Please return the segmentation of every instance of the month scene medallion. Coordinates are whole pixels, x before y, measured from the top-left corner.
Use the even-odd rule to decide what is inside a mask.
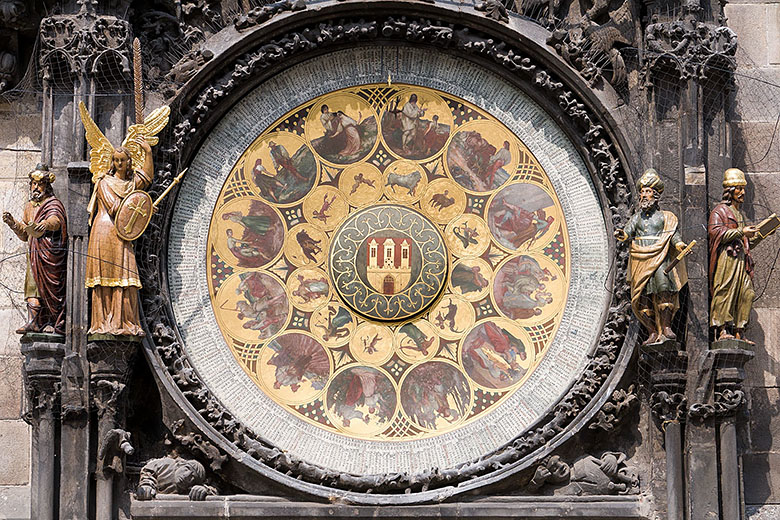
[[[443,468],[477,458],[511,440],[545,414],[581,372],[605,308],[606,238],[600,206],[583,164],[552,120],[528,99],[499,98],[504,107],[513,106],[518,115],[501,119],[478,104],[453,82],[449,90],[399,81],[330,88],[298,81],[294,105],[280,109],[260,88],[239,103],[205,144],[183,186],[172,225],[169,274],[174,310],[194,367],[241,423],[283,450],[323,467],[359,474]],[[572,299],[573,287],[595,297]],[[493,78],[496,93],[504,87]]]

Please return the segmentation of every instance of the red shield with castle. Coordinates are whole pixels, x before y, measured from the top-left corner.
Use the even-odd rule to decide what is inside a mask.
[[[373,236],[366,241],[366,274],[370,285],[377,291],[383,294],[390,295],[400,293],[408,286],[411,277],[412,247],[411,239],[406,237],[393,237]]]

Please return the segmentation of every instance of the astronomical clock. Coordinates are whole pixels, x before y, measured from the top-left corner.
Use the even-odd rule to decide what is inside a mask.
[[[603,210],[585,165],[557,123],[532,100],[497,77],[442,55],[435,71],[413,70],[422,52],[410,48],[394,51],[399,61],[390,81],[380,72],[358,78],[349,66],[356,60],[382,61],[377,49],[343,51],[287,70],[240,100],[211,132],[192,162],[171,218],[167,274],[175,321],[190,360],[210,390],[244,426],[280,450],[325,470],[363,476],[454,468],[500,449],[543,418],[581,373],[598,334],[608,300],[609,253]],[[311,82],[313,67],[325,67],[322,82]],[[479,77],[482,88],[470,86]]]

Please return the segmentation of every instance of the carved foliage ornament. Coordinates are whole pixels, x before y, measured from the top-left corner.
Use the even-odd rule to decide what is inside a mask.
[[[643,86],[648,86],[652,83],[654,73],[664,66],[672,66],[677,70],[680,80],[695,79],[704,79],[715,70],[726,71],[733,71],[736,66],[735,56],[737,45],[737,34],[727,26],[699,22],[691,17],[683,20],[660,22],[656,20],[645,28],[645,58],[641,73],[644,79]]]
[[[162,362],[189,402],[208,423],[238,447],[268,466],[304,481],[344,490],[367,493],[420,492],[477,478],[509,465],[540,448],[564,432],[574,419],[594,400],[609,378],[625,338],[627,327],[627,286],[620,281],[614,288],[610,312],[597,347],[579,379],[553,409],[530,430],[506,446],[477,460],[444,471],[434,469],[415,474],[357,476],[337,473],[307,463],[279,450],[242,426],[206,388],[191,365],[174,330],[161,297],[160,279],[162,248],[165,242],[164,218],[169,218],[173,205],[167,204],[152,221],[149,229],[139,242],[139,268],[145,289],[142,294],[146,320]],[[543,92],[557,102],[569,123],[580,130],[587,153],[596,168],[596,174],[603,187],[613,223],[620,226],[630,215],[626,203],[631,195],[625,171],[614,151],[610,137],[598,123],[597,117],[551,73],[522,51],[461,26],[437,23],[424,19],[388,17],[380,19],[327,21],[305,27],[269,42],[242,56],[220,73],[183,108],[181,119],[175,129],[174,153],[184,152],[214,107],[228,100],[239,85],[251,82],[265,69],[287,58],[310,51],[326,49],[343,42],[371,42],[380,34],[386,39],[417,42],[441,48],[450,48],[500,64],[510,72],[541,87]],[[615,280],[625,280],[627,257],[624,247],[617,254]],[[155,178],[153,190],[160,191],[172,178],[172,166]]]
[[[42,20],[40,26],[41,50],[39,60],[46,77],[50,76],[52,60],[55,56],[66,61],[72,73],[83,73],[93,68],[104,57],[110,55],[116,58],[121,64],[123,73],[130,73],[129,49],[131,30],[129,22],[110,16],[82,19],[75,16],[50,16]]]
[[[726,389],[720,392],[715,392],[713,402],[709,404],[695,403],[690,406],[689,411],[689,416],[696,419],[705,420],[711,418],[720,418],[735,415],[745,401],[745,396],[743,390],[736,390]]]

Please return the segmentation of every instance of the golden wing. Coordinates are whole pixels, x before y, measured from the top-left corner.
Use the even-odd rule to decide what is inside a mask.
[[[90,153],[90,165],[89,169],[92,174],[92,181],[93,183],[102,175],[109,171],[111,164],[114,149],[110,142],[100,130],[90,116],[84,103],[79,101],[79,108],[82,122],[84,126],[85,130],[86,139],[91,148]]]
[[[123,146],[129,150],[133,164],[133,168],[141,168],[144,163],[145,157],[145,153],[138,143],[138,137],[144,136],[150,146],[155,146],[159,140],[156,136],[167,124],[169,120],[170,111],[170,107],[166,105],[158,108],[146,117],[142,124],[136,124],[129,127],[127,136],[123,142]]]

